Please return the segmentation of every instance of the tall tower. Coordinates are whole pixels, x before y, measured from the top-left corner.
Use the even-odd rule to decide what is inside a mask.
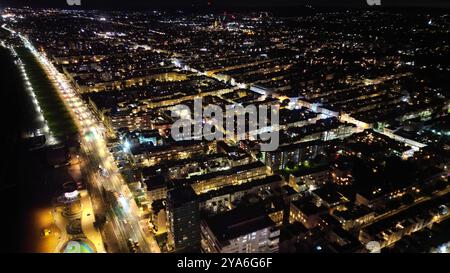
[[[190,186],[184,186],[184,187],[172,189],[168,192],[167,205],[168,222],[170,231],[175,245],[175,252],[184,253],[198,253],[201,251],[200,244],[201,239],[200,232],[200,217],[199,206],[195,192]]]

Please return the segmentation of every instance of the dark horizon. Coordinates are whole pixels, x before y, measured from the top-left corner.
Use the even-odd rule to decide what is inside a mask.
[[[125,1],[97,0],[81,0],[81,6],[69,6],[66,0],[3,0],[0,7],[20,7],[29,6],[35,8],[66,8],[89,9],[99,9],[103,10],[122,9],[126,10],[131,9],[171,8],[207,8],[211,9],[238,8],[246,8],[265,9],[273,7],[288,8],[298,8],[309,4],[313,7],[354,8],[374,8],[367,4],[367,0],[339,0],[335,1],[327,0],[167,0],[161,1],[129,0]],[[399,8],[418,7],[441,8],[450,8],[450,2],[445,0],[381,0],[380,8],[387,7]]]

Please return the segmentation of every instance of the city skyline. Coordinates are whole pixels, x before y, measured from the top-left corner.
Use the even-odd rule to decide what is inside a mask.
[[[249,10],[211,12],[203,9],[190,9],[177,5],[177,9],[156,9],[137,11],[116,11],[80,9],[3,8],[0,14],[0,61],[6,69],[2,84],[13,110],[6,115],[16,118],[7,134],[12,144],[5,147],[9,161],[0,174],[4,176],[0,200],[6,204],[17,203],[16,215],[20,221],[7,226],[18,252],[47,253],[158,253],[162,254],[241,253],[448,253],[450,249],[450,104],[448,74],[450,70],[450,18],[446,10],[305,8],[292,10],[289,16],[269,11]],[[261,256],[256,267],[269,266],[270,261]],[[182,267],[191,264],[183,259]]]
[[[226,8],[249,8],[253,7],[258,8],[270,8],[275,6],[284,7],[299,7],[307,5],[318,7],[355,7],[362,8],[370,6],[366,0],[340,0],[336,1],[322,0],[258,0],[260,1],[252,0],[192,0],[188,1],[184,0],[152,1],[137,0],[125,1],[89,0],[81,0],[81,6],[76,5],[70,6],[66,0],[55,1],[47,0],[21,0],[17,1],[5,0],[3,3],[3,7],[11,6],[16,7],[26,6],[46,8],[46,7],[63,8],[101,9],[108,10],[112,9],[167,8]],[[385,0],[380,2],[380,7],[429,7],[450,8],[450,3],[445,0]]]

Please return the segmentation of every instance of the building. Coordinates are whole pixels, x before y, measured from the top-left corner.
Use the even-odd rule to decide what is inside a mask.
[[[345,161],[341,161],[343,162],[338,162],[331,166],[331,176],[333,183],[334,183],[341,186],[347,186],[352,184],[354,180],[353,176],[352,175],[352,169],[353,167],[349,162]]]
[[[142,145],[130,148],[130,158],[133,164],[144,166],[152,166],[164,161],[175,160],[187,159],[187,158],[203,154],[210,150],[215,150],[214,146],[214,142],[208,143],[203,142],[199,141],[177,141],[179,142],[169,143],[166,145],[159,146],[147,145]]]
[[[288,163],[291,162],[298,164],[300,162],[314,158],[323,151],[324,146],[324,142],[317,140],[313,141],[291,144],[284,145],[279,147],[276,151],[267,152],[263,152],[263,162],[273,170],[278,170],[286,168]]]
[[[174,247],[176,252],[200,252],[200,216],[199,207],[196,194],[191,187],[182,187],[173,189],[168,192],[167,206],[168,222],[170,234],[173,240]]]
[[[156,175],[144,180],[144,182],[150,202],[153,202],[159,200],[166,199],[167,195],[167,185],[165,180],[163,176],[161,175]]]
[[[331,210],[338,209],[342,206],[351,200],[345,196],[338,188],[333,185],[326,185],[322,187],[315,190],[311,192],[312,199],[316,205],[316,206],[321,207],[325,207]]]
[[[280,231],[276,224],[267,214],[263,208],[252,206],[250,207],[242,207],[220,214],[213,216],[202,221],[201,225],[202,237],[202,248],[204,252],[211,253],[274,253],[279,251],[279,239]]]
[[[332,216],[336,218],[340,222],[342,226],[345,230],[349,230],[353,228],[357,228],[365,224],[367,224],[374,220],[375,220],[375,214],[374,210],[373,210],[368,207],[362,205],[358,206],[347,207],[343,210],[337,210],[333,212]]]
[[[289,219],[289,223],[299,222],[303,224],[307,229],[312,229],[318,225],[320,220],[320,215],[327,211],[323,208],[320,208],[308,201],[304,200],[298,200],[291,203],[290,208]]]
[[[249,194],[257,194],[263,192],[269,191],[275,189],[280,188],[283,182],[281,177],[278,175],[273,175],[260,179],[256,179],[246,183],[237,185],[231,185],[215,190],[209,191],[198,196],[199,197],[200,209],[203,211],[211,213],[215,213],[229,210],[234,208],[236,203],[237,203],[245,196]]]
[[[256,179],[261,179],[271,174],[266,166],[260,162],[256,161],[249,164],[234,167],[226,170],[194,176],[190,178],[169,181],[169,187],[180,185],[191,185],[194,190],[198,195],[210,191],[219,189],[226,186],[243,184]]]
[[[289,185],[293,188],[298,192],[301,192],[320,187],[329,182],[330,178],[330,169],[328,165],[322,165],[315,167],[306,169],[302,169],[290,174],[289,179]]]
[[[301,244],[305,244],[306,239],[309,231],[304,225],[299,222],[295,222],[282,226],[280,234],[280,253],[293,253],[298,251],[296,245]]]

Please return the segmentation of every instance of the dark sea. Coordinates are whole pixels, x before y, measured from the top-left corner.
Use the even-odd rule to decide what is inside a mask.
[[[33,243],[29,241],[32,222],[32,215],[34,211],[42,207],[48,207],[54,192],[46,171],[47,167],[44,150],[30,151],[23,137],[24,133],[37,128],[36,117],[30,96],[26,93],[20,73],[14,62],[13,58],[8,49],[0,47],[0,92],[1,126],[0,135],[2,136],[1,147],[0,182],[0,199],[1,219],[0,223],[2,238],[0,245],[0,252],[33,252]]]

